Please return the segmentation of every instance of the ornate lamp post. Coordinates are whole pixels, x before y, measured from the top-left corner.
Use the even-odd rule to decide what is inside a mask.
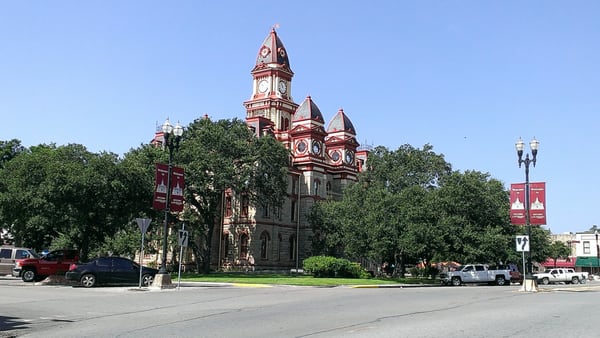
[[[596,264],[600,271],[600,248],[598,240],[598,230],[595,230],[596,249],[596,251],[597,260]],[[598,270],[597,273],[599,272]]]
[[[168,149],[169,153],[168,162],[167,185],[167,190],[164,222],[163,235],[162,258],[161,266],[158,273],[163,278],[156,278],[155,281],[162,280],[163,283],[170,284],[170,276],[168,273],[166,266],[167,254],[168,228],[168,217],[170,210],[170,204],[172,185],[171,179],[172,173],[172,164],[173,154],[175,150],[178,150],[180,141],[183,134],[183,128],[179,123],[174,127],[170,124],[168,117],[162,126],[164,140],[163,145],[163,149]],[[165,277],[165,275],[169,277]]]
[[[527,233],[530,243],[530,249],[528,252],[528,258],[526,268],[525,280],[529,279],[533,279],[532,272],[532,265],[531,250],[532,246],[531,235],[530,212],[529,170],[530,163],[535,167],[537,154],[539,146],[539,142],[534,138],[529,142],[532,158],[529,157],[529,153],[526,154],[525,159],[523,159],[524,143],[520,137],[515,146],[517,150],[519,169],[523,163],[525,166],[525,205],[526,221]]]

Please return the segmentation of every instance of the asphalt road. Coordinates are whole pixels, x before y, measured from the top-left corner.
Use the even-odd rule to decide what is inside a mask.
[[[150,290],[133,287],[104,287],[88,289],[64,286],[36,286],[8,277],[0,277],[0,337],[312,337],[496,337],[597,336],[597,323],[591,318],[600,318],[600,282],[593,282],[583,285],[540,286],[539,292],[520,292],[520,286],[411,287],[399,288],[356,288],[344,287],[326,288],[279,286],[266,287],[216,286],[184,284],[180,289],[162,290]]]

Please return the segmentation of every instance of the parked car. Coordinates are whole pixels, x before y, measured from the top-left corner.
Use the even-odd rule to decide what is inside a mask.
[[[103,257],[97,258],[87,263],[72,264],[64,276],[67,280],[79,282],[82,287],[92,287],[101,284],[135,285],[139,283],[140,273],[140,265],[130,259],[119,257],[114,257]],[[142,266],[142,285],[147,286],[151,285],[155,275],[158,273],[158,269]]]
[[[58,274],[63,275],[69,268],[69,266],[79,260],[79,254],[77,250],[65,249],[51,251],[47,254],[40,257],[30,258],[20,260],[16,260],[11,274],[15,277],[21,277],[23,281],[30,282],[42,280],[48,276]]]
[[[39,256],[34,250],[27,248],[8,246],[2,246],[0,249],[0,276],[9,275],[11,274],[16,261],[29,258],[39,258]]]
[[[490,266],[483,264],[469,264],[457,267],[455,270],[440,274],[440,280],[442,285],[448,285],[459,286],[466,283],[485,283],[494,284],[501,286],[510,284],[511,277],[510,270],[506,269],[493,270],[488,267]]]
[[[576,272],[572,269],[568,268],[554,268],[552,269],[547,269],[545,272],[533,274],[541,284],[547,285],[551,283],[556,283],[563,282],[567,284],[572,284],[585,283],[588,278],[588,272]]]

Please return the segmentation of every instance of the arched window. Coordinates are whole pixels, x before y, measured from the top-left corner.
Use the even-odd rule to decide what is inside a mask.
[[[319,179],[315,179],[314,182],[314,195],[318,196],[319,195],[319,191],[320,185],[321,183]]]
[[[270,236],[268,232],[267,231],[263,231],[260,236],[261,247],[260,254],[260,258],[263,260],[268,260],[268,255],[270,244]]]
[[[278,234],[277,249],[276,253],[277,255],[277,260],[280,261],[281,259],[281,246],[283,241],[283,237],[282,237],[281,233]]]
[[[223,262],[227,262],[229,259],[229,235],[228,233],[224,233],[222,237],[222,260]]]
[[[289,239],[289,259],[291,260],[295,260],[296,258],[296,246],[297,244],[296,237],[295,235],[291,235]]]
[[[248,255],[248,252],[249,238],[247,234],[244,233],[240,235],[240,241],[239,239],[240,247],[240,259],[246,259]]]

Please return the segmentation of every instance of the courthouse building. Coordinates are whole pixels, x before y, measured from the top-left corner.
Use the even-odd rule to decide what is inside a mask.
[[[246,199],[231,191],[225,192],[222,222],[217,225],[213,237],[211,259],[211,268],[219,270],[238,270],[252,268],[259,270],[276,270],[302,268],[302,260],[310,256],[312,232],[306,216],[315,202],[323,199],[340,198],[343,190],[350,182],[355,181],[366,162],[367,151],[360,148],[356,138],[356,131],[351,121],[342,109],[336,112],[327,123],[313,98],[308,96],[298,104],[293,99],[293,74],[286,49],[273,28],[258,49],[256,61],[251,72],[250,98],[243,103],[246,109],[246,122],[258,137],[272,135],[289,149],[291,156],[287,194],[283,207],[275,209],[271,206],[254,206]],[[159,131],[156,138],[163,138]]]

